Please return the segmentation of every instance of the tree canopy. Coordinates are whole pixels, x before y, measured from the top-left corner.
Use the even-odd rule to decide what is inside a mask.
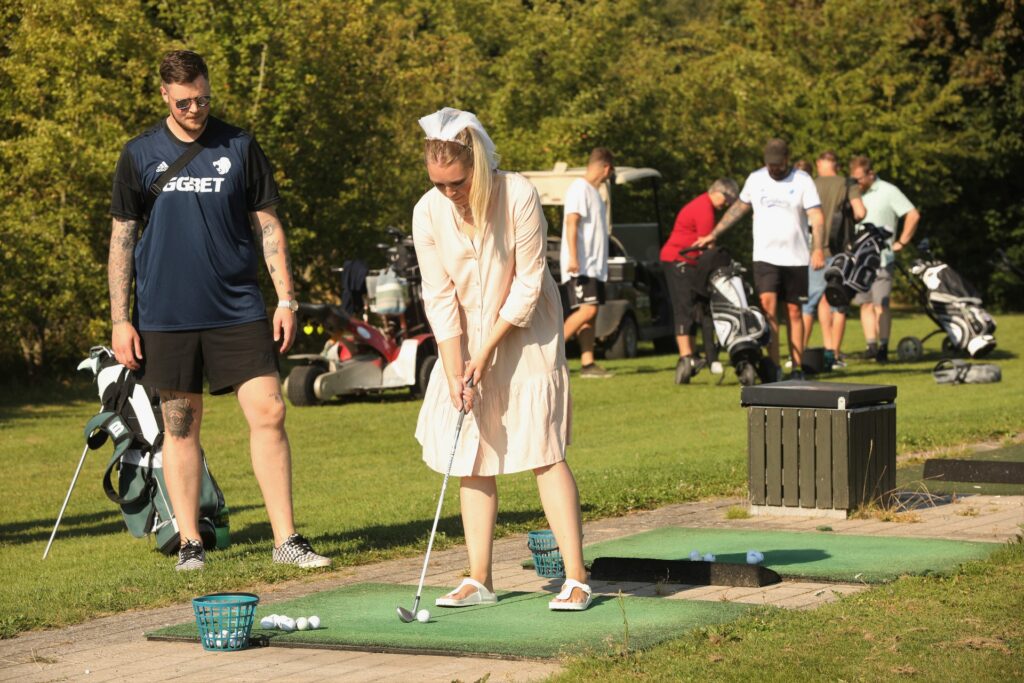
[[[1001,247],[1017,265],[1024,263],[1024,15],[1017,0],[728,0],[711,4],[687,0],[346,0],[226,0],[216,3],[197,0],[8,0],[0,10],[0,236],[0,368],[23,373],[70,366],[89,346],[110,340],[106,272],[111,178],[122,144],[165,115],[156,69],[164,51],[185,47],[202,53],[210,66],[216,115],[255,134],[276,168],[300,299],[317,300],[336,295],[329,267],[347,258],[368,256],[388,224],[408,228],[412,206],[426,188],[417,118],[445,105],[473,110],[488,127],[508,170],[545,169],[561,159],[579,165],[594,145],[611,147],[622,165],[657,167],[666,179],[662,193],[672,212],[721,175],[741,180],[759,165],[764,141],[775,134],[789,139],[794,156],[812,159],[824,149],[871,156],[880,175],[898,184],[923,213],[922,230],[957,269],[981,287],[991,308],[1021,307],[1024,283],[990,265]],[[749,239],[749,231],[733,230],[729,239]]]

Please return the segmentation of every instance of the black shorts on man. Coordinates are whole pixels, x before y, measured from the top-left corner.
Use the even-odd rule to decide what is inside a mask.
[[[237,386],[252,378],[279,373],[278,358],[270,326],[266,319],[236,326],[187,331],[141,331],[143,357],[137,379],[144,385],[159,390],[199,394],[203,393],[204,373],[209,384],[210,393],[214,395],[230,393]]]
[[[589,276],[580,275],[570,278],[566,284],[570,311],[582,305],[603,305],[606,299],[605,282]]]
[[[696,266],[682,262],[660,261],[665,276],[667,288],[672,306],[674,325],[676,335],[693,335],[698,322],[695,274]]]
[[[806,301],[808,296],[808,266],[781,266],[759,261],[753,261],[753,272],[755,283],[755,288],[758,294],[769,293],[777,293],[780,300],[793,304],[803,305]]]

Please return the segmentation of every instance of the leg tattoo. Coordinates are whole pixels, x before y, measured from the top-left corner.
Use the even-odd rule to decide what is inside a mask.
[[[194,409],[187,398],[171,398],[162,402],[164,420],[166,430],[176,438],[186,438],[190,435],[192,426],[194,422]]]

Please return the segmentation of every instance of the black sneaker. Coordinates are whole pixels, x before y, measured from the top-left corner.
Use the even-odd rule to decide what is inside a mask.
[[[595,364],[591,364],[586,366],[581,367],[580,374],[581,377],[590,378],[609,378],[614,376],[614,373],[608,371]]]
[[[861,354],[860,358],[864,360],[875,360],[877,356],[878,352],[878,348],[877,344],[870,344],[865,351]]]
[[[888,349],[887,344],[880,344],[878,348],[877,353],[874,359],[877,363],[884,364],[888,364]]]
[[[272,555],[274,563],[288,564],[304,568],[312,568],[325,567],[331,565],[331,560],[314,552],[309,542],[301,534],[295,533],[287,538],[280,547],[275,547]]]
[[[205,563],[205,552],[201,541],[189,539],[179,550],[179,558],[175,568],[176,571],[192,571],[204,569]]]
[[[795,369],[791,371],[788,377],[789,380],[805,380],[805,375],[802,369]]]

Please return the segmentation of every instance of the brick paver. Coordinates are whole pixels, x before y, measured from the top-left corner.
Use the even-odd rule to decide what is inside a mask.
[[[351,651],[258,648],[236,653],[207,653],[195,644],[145,641],[144,632],[193,618],[190,604],[140,611],[97,619],[68,628],[28,633],[0,643],[0,681],[43,681],[80,680],[92,682],[131,680],[303,681],[474,681],[488,675],[491,682],[542,680],[559,670],[559,661],[514,661],[472,657],[387,654]],[[1004,542],[1021,533],[1024,516],[1024,496],[973,496],[908,506],[902,521],[759,516],[734,520],[725,519],[726,509],[745,503],[740,499],[723,499],[678,505],[585,524],[586,543],[590,544],[664,526],[811,531],[824,524],[836,533]],[[661,596],[667,599],[723,600],[807,610],[868,588],[864,585],[789,581],[759,588],[666,585],[593,581],[596,594]],[[354,583],[380,581],[417,584],[422,556],[333,571],[313,580],[302,580],[267,588],[260,597],[264,605]],[[521,562],[529,556],[523,535],[497,540],[494,549],[496,590],[556,591],[559,583],[522,569]],[[465,549],[460,547],[433,554],[427,584],[456,586],[466,572]]]

